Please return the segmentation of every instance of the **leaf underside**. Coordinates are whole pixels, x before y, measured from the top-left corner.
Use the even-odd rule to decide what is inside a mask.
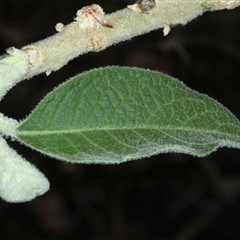
[[[133,159],[140,158],[160,153],[173,152],[185,153],[197,156],[204,156],[223,146],[240,148],[240,123],[227,109],[211,98],[193,91],[177,80],[158,72],[133,68],[109,67],[90,71],[75,77],[58,87],[45,98],[27,118],[20,125],[17,130],[16,135],[20,141],[33,148],[52,157],[76,163],[118,163]]]

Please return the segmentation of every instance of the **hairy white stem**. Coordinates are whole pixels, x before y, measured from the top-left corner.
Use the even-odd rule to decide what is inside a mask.
[[[29,78],[37,74],[44,72],[48,73],[59,69],[72,59],[86,52],[103,50],[107,47],[117,43],[148,32],[155,29],[162,28],[179,24],[185,24],[197,16],[202,14],[204,11],[200,0],[184,0],[172,1],[156,0],[156,6],[148,13],[140,13],[127,8],[109,15],[106,15],[99,13],[96,18],[104,18],[104,22],[111,25],[112,29],[98,23],[98,20],[95,19],[96,24],[94,26],[94,18],[89,17],[91,10],[96,11],[98,10],[96,5],[89,6],[90,10],[86,10],[78,11],[76,20],[68,25],[62,27],[62,31],[46,39],[24,47],[23,49],[28,48],[36,49],[39,53],[40,56],[39,61],[35,66],[30,69],[26,77]]]
[[[0,100],[1,100],[9,89],[10,89],[20,81],[24,79],[26,75],[29,71],[29,62],[27,53],[24,51],[22,51],[12,47],[7,50],[7,55],[2,56],[2,58],[0,61]]]
[[[19,125],[19,122],[17,120],[9,118],[5,116],[1,113],[0,114],[0,134],[2,134],[8,136],[14,137],[16,136],[15,131]]]
[[[31,44],[22,48],[28,55],[29,59],[29,68],[27,74],[21,77],[25,79],[44,72],[48,74],[61,68],[72,59],[84,53],[91,51],[100,51],[107,47],[117,43],[148,32],[155,29],[164,28],[164,35],[168,34],[172,26],[180,24],[185,24],[208,10],[214,10],[226,8],[228,9],[236,7],[240,5],[240,0],[156,0],[156,5],[148,11],[137,11],[137,4],[130,6],[127,8],[105,16],[103,10],[96,4],[84,8],[78,11],[75,21],[65,26],[61,23],[56,24],[56,28],[59,33],[41,41]]]

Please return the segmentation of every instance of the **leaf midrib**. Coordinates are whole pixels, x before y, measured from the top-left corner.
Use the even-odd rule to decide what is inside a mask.
[[[159,128],[149,127],[134,127],[128,128],[124,127],[126,128],[94,128],[88,129],[90,128],[75,129],[73,130],[69,129],[63,130],[33,130],[35,131],[18,130],[17,133],[18,136],[26,136],[47,135],[51,135],[58,134],[56,135],[63,134],[69,134],[73,133],[73,134],[90,132],[105,131],[125,131],[123,130],[132,131],[143,130],[147,130],[168,131],[182,131],[200,133],[210,133],[223,134],[222,132],[217,130],[218,129],[202,129],[186,128],[182,128],[176,127],[178,128],[170,127]]]

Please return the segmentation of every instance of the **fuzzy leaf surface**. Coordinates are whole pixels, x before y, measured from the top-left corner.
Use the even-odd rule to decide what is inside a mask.
[[[224,107],[214,100],[208,97],[190,89],[179,81],[162,73],[134,68],[108,67],[87,72],[79,75],[66,82],[47,95],[31,114],[21,123],[16,132],[17,138],[27,145],[39,151],[55,158],[78,163],[118,163],[133,159],[142,158],[160,153],[175,152],[190,154],[196,156],[204,156],[222,146],[240,148],[240,125],[238,120]]]

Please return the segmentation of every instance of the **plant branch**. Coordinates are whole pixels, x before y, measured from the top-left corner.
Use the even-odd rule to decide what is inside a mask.
[[[171,28],[176,25],[180,24],[184,25],[193,19],[207,11],[225,9],[231,9],[240,5],[240,0],[155,0],[156,4],[151,8],[146,10],[139,2],[124,9],[111,14],[105,15],[100,6],[96,5],[87,6],[78,11],[75,20],[66,26],[59,22],[56,26],[58,33],[43,40],[24,46],[21,51],[28,57],[22,57],[20,61],[15,61],[14,70],[9,68],[4,69],[4,78],[2,81],[6,82],[9,78],[16,82],[26,79],[44,72],[48,75],[53,71],[57,71],[71,60],[82,54],[92,51],[99,51],[119,42],[124,41],[138,35],[144,34],[155,29],[164,28],[164,35],[167,35]],[[7,90],[0,91],[0,97],[3,97]],[[7,66],[2,64],[3,58],[0,62],[0,74],[1,68]],[[14,62],[12,54],[9,62]],[[142,0],[142,3],[154,0]]]
[[[138,35],[144,34],[158,28],[163,28],[164,35],[167,35],[172,27],[179,24],[186,24],[193,19],[207,11],[226,9],[231,9],[240,5],[240,0],[141,0],[134,4],[114,13],[105,15],[101,7],[95,4],[83,8],[77,11],[76,17],[73,22],[65,26],[61,23],[56,24],[56,29],[58,33],[43,40],[27,45],[20,50],[13,47],[8,49],[6,54],[0,57],[0,100],[4,97],[8,90],[22,80],[27,79],[44,72],[48,75],[53,71],[57,71],[71,60],[82,54],[92,51],[100,51],[119,42],[124,41]],[[6,117],[0,116],[0,122],[1,124],[0,133],[11,135],[17,125],[13,120]]]

